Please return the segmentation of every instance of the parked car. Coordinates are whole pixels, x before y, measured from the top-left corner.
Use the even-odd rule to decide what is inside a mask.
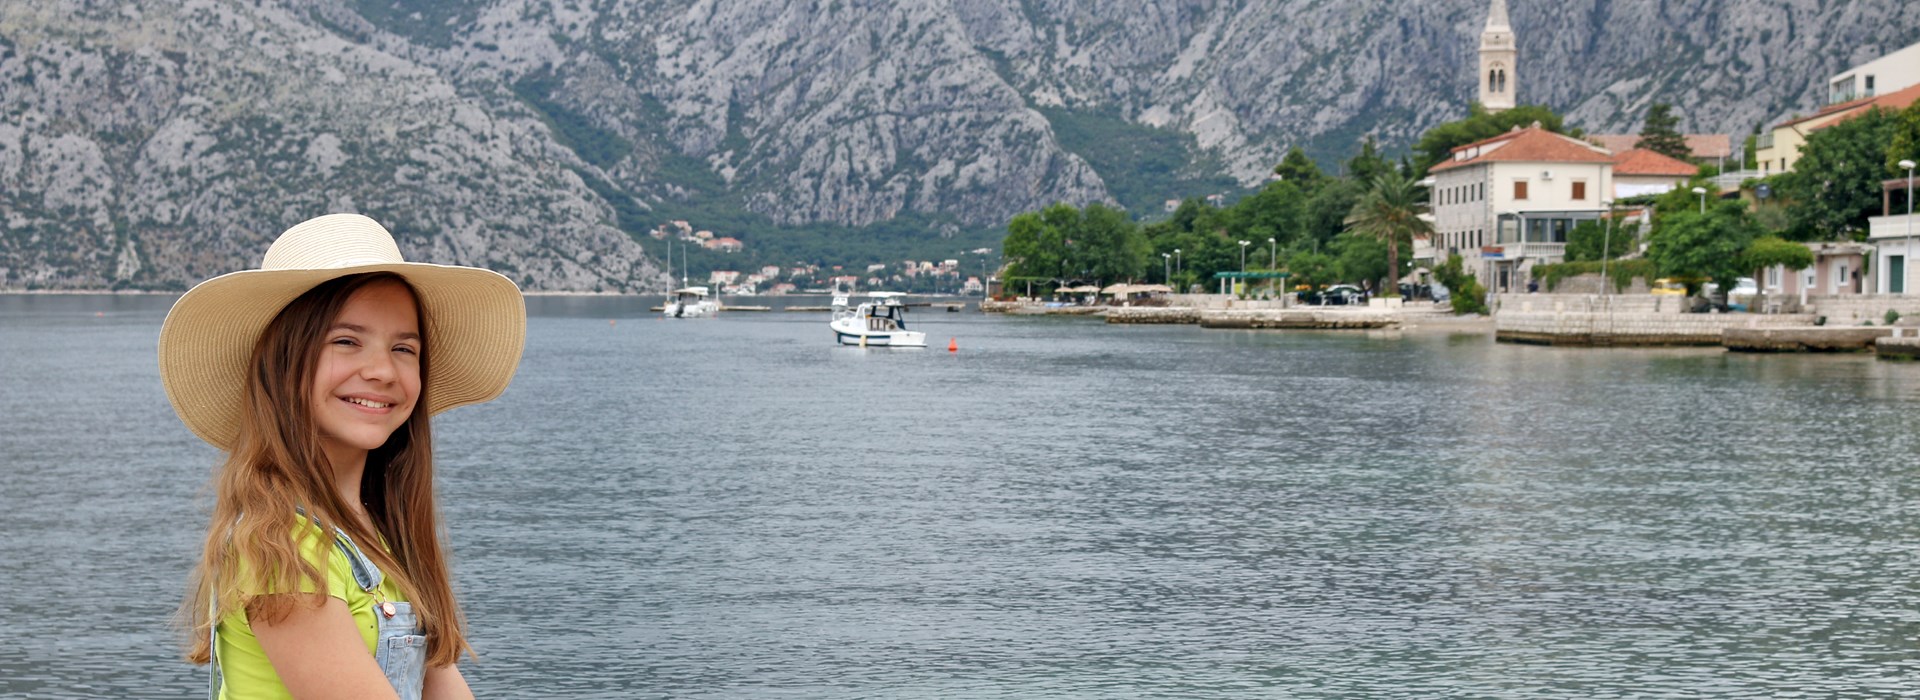
[[[1656,295],[1686,296],[1686,284],[1672,278],[1659,278],[1652,282],[1650,293]]]
[[[1445,303],[1450,302],[1450,290],[1443,284],[1436,281],[1430,285],[1430,292],[1432,300],[1437,303]]]
[[[1722,298],[1717,284],[1710,282],[1703,284],[1702,295],[1710,301],[1714,308],[1724,311],[1748,311],[1758,296],[1759,292],[1756,280],[1750,277],[1741,277],[1736,279],[1735,286]]]
[[[1365,302],[1366,296],[1361,289],[1353,285],[1339,284],[1330,287],[1320,293],[1320,305],[1340,305],[1361,304]]]

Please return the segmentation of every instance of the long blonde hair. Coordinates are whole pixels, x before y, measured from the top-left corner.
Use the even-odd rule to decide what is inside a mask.
[[[210,598],[222,615],[245,607],[250,620],[281,621],[304,599],[298,595],[259,595],[264,592],[326,591],[326,575],[312,563],[329,561],[335,527],[347,533],[380,570],[398,584],[428,633],[428,665],[446,667],[472,651],[464,635],[465,622],[451,588],[443,547],[444,533],[433,494],[431,437],[426,395],[432,347],[417,293],[398,274],[376,273],[339,277],[318,285],[287,305],[265,329],[254,346],[244,380],[243,421],[239,439],[214,480],[215,503],[200,562],[194,571],[181,615],[190,635],[187,659],[202,664],[210,660],[209,631],[219,621],[209,614]],[[324,336],[353,292],[383,280],[404,284],[415,299],[422,340],[419,360],[421,393],[408,420],[380,447],[369,452],[360,490],[374,530],[370,532],[339,497],[309,403]],[[313,551],[299,552],[296,515],[301,512],[324,534],[309,540]],[[392,553],[376,545],[384,539]]]

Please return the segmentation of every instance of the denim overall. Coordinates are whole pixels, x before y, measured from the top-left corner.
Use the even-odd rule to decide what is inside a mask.
[[[342,530],[335,529],[335,545],[347,558],[357,585],[375,598],[374,614],[378,624],[374,657],[382,672],[402,700],[417,700],[421,698],[426,667],[427,639],[410,604],[403,601],[381,601],[379,588],[384,575]],[[222,677],[219,665],[217,631],[217,623],[210,632],[211,677],[209,683],[209,700],[218,700]],[[210,619],[218,621],[214,604],[210,599]]]

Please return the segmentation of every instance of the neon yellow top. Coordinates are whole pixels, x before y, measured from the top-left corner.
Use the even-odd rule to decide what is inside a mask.
[[[284,686],[254,634],[243,606],[238,610],[224,611],[217,631],[219,664],[222,677],[221,698],[236,700],[292,700],[291,694]],[[376,651],[378,624],[375,607],[380,601],[405,601],[404,596],[392,578],[384,575],[377,589],[378,596],[362,589],[353,576],[351,563],[344,552],[329,539],[324,550],[328,560],[323,564],[314,557],[314,542],[322,536],[319,528],[301,516],[298,521],[296,536],[300,552],[323,571],[326,578],[326,594],[345,602],[370,655]],[[301,580],[299,591],[305,593],[313,592],[313,582]],[[242,580],[246,580],[247,567],[244,561],[241,566]]]

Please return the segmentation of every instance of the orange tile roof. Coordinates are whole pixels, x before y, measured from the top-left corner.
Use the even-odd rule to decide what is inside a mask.
[[[1453,157],[1432,167],[1430,173],[1471,165],[1494,162],[1611,163],[1613,154],[1600,147],[1537,127],[1531,127],[1452,149]]]
[[[1614,175],[1619,176],[1668,176],[1689,177],[1698,173],[1698,167],[1694,165],[1648,149],[1637,148],[1618,154],[1614,159]]]
[[[1726,134],[1688,134],[1683,136],[1690,152],[1693,157],[1704,159],[1731,157],[1733,152],[1731,136]],[[1616,153],[1622,153],[1637,148],[1641,138],[1638,134],[1608,134],[1588,136],[1589,141]]]
[[[1861,98],[1824,107],[1809,116],[1794,119],[1777,124],[1774,128],[1784,128],[1794,126],[1808,121],[1838,114],[1853,113],[1814,129],[1823,128],[1858,115],[1870,107],[1879,107],[1896,110],[1904,109],[1920,99],[1920,83],[1901,90],[1876,96]]]

